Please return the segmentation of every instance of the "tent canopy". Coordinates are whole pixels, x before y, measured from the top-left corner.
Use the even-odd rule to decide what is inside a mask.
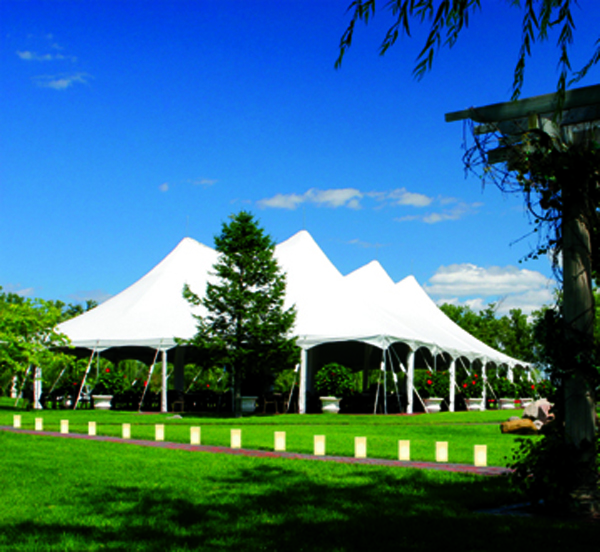
[[[287,279],[286,306],[296,305],[297,316],[294,332],[299,346],[306,350],[322,344],[356,341],[384,349],[395,343],[404,343],[414,351],[424,346],[434,354],[445,352],[452,356],[512,366],[523,363],[491,348],[474,338],[449,319],[435,304],[411,275],[396,285],[379,263],[374,261],[346,276],[342,275],[306,231],[301,231],[275,247],[275,256]],[[186,282],[197,295],[203,295],[218,257],[217,251],[190,238],[184,238],[168,256],[142,278],[120,293],[90,311],[59,325],[58,330],[68,336],[75,347],[100,351],[116,347],[138,348],[142,347],[165,351],[177,345],[177,339],[190,339],[196,334],[196,322],[192,314],[203,315],[203,307],[191,307],[181,294]]]

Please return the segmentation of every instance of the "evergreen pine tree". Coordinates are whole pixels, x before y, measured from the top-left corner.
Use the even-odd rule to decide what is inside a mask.
[[[294,306],[284,311],[285,287],[285,276],[281,272],[274,255],[275,245],[270,236],[266,235],[249,212],[242,211],[231,216],[228,224],[223,224],[221,234],[215,237],[215,248],[220,254],[219,259],[213,268],[218,279],[215,283],[208,283],[204,297],[200,298],[185,285],[184,296],[193,305],[203,305],[209,312],[204,316],[196,316],[198,331],[191,343],[209,352],[213,362],[221,362],[233,373],[234,411],[236,416],[241,415],[241,397],[243,387],[254,394],[265,391],[275,373],[292,366],[298,361],[299,351],[290,335],[296,316]]]

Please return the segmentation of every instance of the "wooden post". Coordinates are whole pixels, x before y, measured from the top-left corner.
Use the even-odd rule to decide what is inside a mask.
[[[565,414],[565,437],[568,444],[574,447],[574,464],[572,468],[579,476],[578,488],[595,487],[597,474],[596,468],[596,430],[594,389],[586,375],[586,370],[593,370],[591,366],[585,366],[577,357],[586,357],[593,348],[594,304],[592,289],[591,246],[590,232],[586,226],[584,214],[585,198],[580,197],[580,192],[570,191],[571,182],[562,182],[563,212],[562,228],[563,242],[563,309],[565,320],[565,346],[569,348],[572,359],[571,365],[572,373],[566,375],[564,380]],[[576,172],[573,176],[565,174],[565,178],[591,178],[591,175],[583,175]]]

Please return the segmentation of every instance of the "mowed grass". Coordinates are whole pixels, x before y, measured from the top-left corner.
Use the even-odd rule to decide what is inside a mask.
[[[538,549],[557,550],[570,546],[596,548],[599,528],[590,524],[484,513],[480,510],[514,502],[503,478],[409,469],[273,458],[265,459],[131,446],[118,443],[65,439],[0,431],[0,483],[3,489],[0,504],[0,551],[82,551],[91,550],[164,551],[206,550],[211,551],[307,551],[436,550],[491,551],[513,549],[521,542]]]
[[[310,415],[250,416],[236,419],[225,417],[198,417],[184,414],[181,418],[170,414],[145,414],[93,410],[63,411],[51,410],[32,412],[0,410],[0,425],[13,425],[13,414],[21,415],[22,429],[35,429],[35,418],[42,418],[44,431],[59,431],[61,419],[69,420],[69,432],[87,434],[89,421],[96,421],[98,435],[121,437],[123,423],[131,424],[131,439],[155,439],[155,424],[165,425],[165,441],[190,443],[190,426],[201,427],[201,441],[203,445],[230,446],[230,429],[242,429],[242,448],[261,450],[274,450],[274,431],[286,431],[286,451],[312,454],[314,450],[314,435],[325,435],[326,454],[334,456],[354,456],[354,437],[367,437],[367,455],[371,458],[398,459],[398,440],[410,440],[411,460],[434,462],[436,442],[448,441],[449,461],[455,463],[474,464],[474,445],[487,445],[488,466],[506,466],[510,459],[516,436],[500,434],[499,424],[512,414],[505,411],[446,413],[408,416],[330,415]]]

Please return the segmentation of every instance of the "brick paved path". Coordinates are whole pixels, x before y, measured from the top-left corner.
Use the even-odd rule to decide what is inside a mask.
[[[226,454],[266,458],[280,458],[360,464],[422,469],[432,469],[452,472],[469,473],[490,476],[495,476],[509,473],[508,468],[500,467],[478,467],[466,464],[442,463],[392,460],[371,458],[359,459],[351,457],[329,456],[317,456],[309,454],[242,449],[235,449],[219,446],[194,445],[164,441],[129,439],[123,439],[118,437],[98,436],[92,436],[74,433],[63,434],[58,432],[40,431],[18,429],[8,426],[0,426],[0,430],[33,435],[40,435],[76,439],[83,439],[177,450]]]

